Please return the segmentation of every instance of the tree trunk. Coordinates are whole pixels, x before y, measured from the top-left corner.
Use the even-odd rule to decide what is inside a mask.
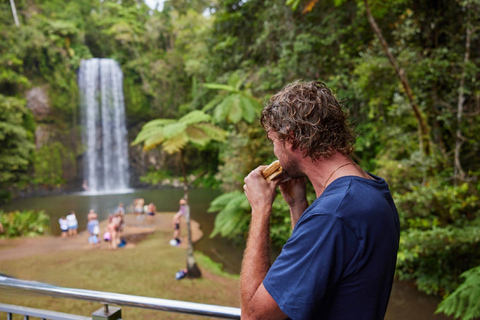
[[[187,225],[188,239],[187,260],[187,271],[188,269],[187,277],[190,278],[199,278],[201,277],[201,273],[196,263],[193,252],[193,245],[191,235],[190,211],[190,208],[188,204],[186,206],[186,215]]]
[[[463,112],[464,104],[465,100],[464,91],[466,72],[466,68],[469,61],[470,50],[471,44],[471,36],[472,32],[470,22],[470,9],[471,8],[467,7],[467,19],[465,47],[465,51],[463,67],[458,91],[457,112],[457,125],[455,145],[454,154],[454,175],[455,181],[459,180],[464,181],[465,177],[465,173],[463,170],[460,160],[460,154],[461,148],[465,140],[461,132],[461,127],[463,119]]]
[[[429,133],[424,119],[416,102],[411,89],[406,75],[403,69],[399,67],[397,62],[395,58],[389,49],[389,47],[376,21],[371,12],[368,2],[368,0],[364,0],[367,17],[370,24],[374,32],[377,36],[387,57],[394,68],[398,76],[407,96],[409,101],[418,124],[419,134],[419,140],[420,148],[426,155],[430,155],[430,148]]]
[[[20,25],[18,18],[15,4],[14,0],[10,0],[11,8],[14,19],[14,21],[17,27],[21,26]]]
[[[186,173],[186,168],[183,149],[182,151],[181,149],[180,154],[182,166],[182,170],[184,183],[184,198],[187,202],[186,209],[186,220],[188,240],[187,259],[186,257],[187,267],[187,278],[201,278],[201,273],[196,263],[193,252],[193,244],[191,234],[191,226],[190,211],[190,207],[188,203],[188,183]]]

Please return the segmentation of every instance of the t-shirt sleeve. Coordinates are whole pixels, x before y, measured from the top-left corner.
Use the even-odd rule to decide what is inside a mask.
[[[270,269],[263,282],[266,289],[277,303],[282,311],[292,319],[306,319],[312,311],[316,309],[320,300],[324,297],[326,292],[343,276],[354,268],[351,262],[358,245],[357,239],[351,230],[346,226],[342,220],[332,214],[314,214],[305,219],[299,220],[292,235],[283,248],[281,253]]]

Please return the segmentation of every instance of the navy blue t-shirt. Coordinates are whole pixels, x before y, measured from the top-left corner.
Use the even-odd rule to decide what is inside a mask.
[[[321,196],[314,201],[301,216],[296,225],[291,236],[276,259],[263,282],[266,289],[277,303],[282,311],[292,319],[359,319],[372,320],[384,318],[393,282],[399,239],[399,223],[398,214],[386,182],[382,179],[372,175],[376,180],[371,180],[353,176],[347,176],[336,179],[328,186]]]

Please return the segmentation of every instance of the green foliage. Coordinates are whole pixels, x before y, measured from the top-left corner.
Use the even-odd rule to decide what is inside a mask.
[[[213,200],[207,212],[218,212],[215,219],[215,226],[210,236],[213,237],[218,234],[228,238],[235,238],[239,235],[243,235],[247,232],[251,209],[247,199],[244,193],[240,191],[235,191],[223,194]]]
[[[410,229],[402,232],[397,265],[397,276],[403,280],[415,280],[419,289],[430,294],[445,294],[453,291],[458,285],[458,278],[461,273],[470,268],[480,263],[480,256],[477,249],[480,247],[480,219],[468,225],[461,227],[450,226],[442,228],[438,227],[434,227],[429,230]]]
[[[33,128],[28,128],[31,115],[29,111],[25,106],[25,101],[12,97],[7,97],[0,94],[0,186],[16,183],[27,178],[27,172],[28,166],[31,160],[31,153],[34,148],[33,139]]]
[[[36,212],[32,210],[28,211],[22,211],[6,212],[0,211],[0,222],[3,226],[4,232],[0,234],[0,238],[9,238],[25,236],[30,237],[46,234],[49,230],[50,224],[50,218],[43,210]]]
[[[213,186],[219,183],[225,192],[235,192],[230,201],[241,203],[243,178],[250,170],[273,159],[271,147],[257,121],[261,102],[291,81],[301,78],[322,80],[332,88],[348,109],[357,131],[355,159],[362,167],[388,180],[399,210],[403,237],[397,274],[403,279],[417,280],[420,289],[434,293],[452,292],[459,283],[460,273],[478,264],[478,242],[480,147],[478,138],[480,115],[478,111],[480,58],[477,29],[480,13],[478,0],[433,2],[423,0],[369,1],[373,15],[402,71],[408,78],[414,98],[427,122],[433,152],[427,157],[420,152],[416,120],[401,83],[366,17],[363,1],[267,0],[167,1],[162,12],[148,8],[142,1],[76,1],[44,0],[30,3],[19,1],[17,7],[22,25],[15,28],[8,2],[0,2],[0,178],[0,197],[9,198],[7,191],[31,175],[31,182],[53,185],[67,181],[66,174],[72,171],[78,132],[78,94],[76,72],[81,60],[96,57],[114,58],[122,65],[128,130],[132,139],[148,148],[161,144],[166,151],[184,153],[183,161],[170,161],[184,164],[199,177],[194,183]],[[217,234],[245,235],[250,210],[245,206],[236,212],[224,203],[216,207],[219,212]],[[43,119],[33,119],[22,98],[31,86],[46,86],[52,112]],[[290,219],[286,205],[277,196],[272,217],[271,241],[280,246],[290,235]],[[33,133],[37,124],[49,124],[58,130],[34,158]],[[158,171],[150,171],[141,181],[156,184],[166,175],[179,177],[181,168],[166,164]],[[457,159],[467,175],[463,178],[456,174],[455,164]],[[472,31],[468,48],[466,33]],[[227,142],[207,143],[216,139]],[[208,8],[211,15],[201,14]],[[220,131],[213,122],[223,126]]]
[[[32,183],[47,186],[59,186],[64,184],[65,182],[63,175],[64,168],[69,168],[74,167],[75,155],[74,153],[59,142],[55,142],[49,145],[45,145],[38,149],[35,155],[34,162],[35,177]]]
[[[434,180],[430,183],[421,184],[412,184],[409,191],[394,196],[399,212],[402,229],[401,239],[397,265],[397,276],[401,279],[415,280],[420,290],[433,294],[445,294],[451,292],[456,288],[460,274],[466,270],[480,263],[480,254],[474,248],[480,247],[480,212],[478,191],[467,183],[457,186],[445,184],[438,180]]]
[[[142,129],[133,143],[133,145],[144,143],[144,149],[147,150],[153,148],[158,145],[162,144],[163,149],[170,154],[178,152],[189,142],[200,147],[204,147],[210,140],[221,141],[225,140],[225,132],[220,128],[210,123],[212,117],[200,111],[194,110],[181,118],[177,121],[172,119],[159,119],[153,120],[144,125]]]
[[[470,320],[480,317],[480,266],[477,266],[462,273],[461,277],[464,281],[453,293],[445,298],[439,305],[436,312],[442,312],[446,314],[462,320]]]
[[[245,80],[236,73],[233,73],[228,80],[228,85],[209,83],[202,84],[206,88],[220,91],[218,95],[206,105],[204,106],[203,111],[207,111],[214,108],[214,117],[217,122],[221,122],[225,120],[231,123],[236,124],[242,120],[246,121],[247,123],[251,123],[260,115],[261,106],[257,99],[247,90],[240,90]]]
[[[161,185],[164,180],[172,178],[172,173],[167,170],[154,170],[151,168],[146,174],[141,177],[140,176],[140,181],[151,185]]]

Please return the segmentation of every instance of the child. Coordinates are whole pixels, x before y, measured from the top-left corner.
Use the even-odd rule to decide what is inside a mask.
[[[90,235],[88,240],[89,244],[97,244],[98,242],[99,227],[99,223],[97,219],[95,217],[94,219],[90,219],[87,224],[87,229]]]
[[[66,238],[68,234],[69,227],[68,226],[68,222],[65,217],[66,216],[63,216],[59,219],[59,223],[61,231],[61,236],[62,238]]]

